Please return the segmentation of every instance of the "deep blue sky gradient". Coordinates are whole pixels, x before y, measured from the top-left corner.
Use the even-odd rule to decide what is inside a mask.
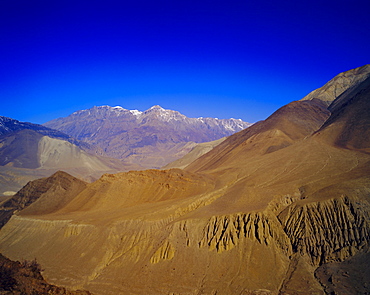
[[[1,115],[24,121],[40,123],[97,105],[119,105],[128,109],[145,110],[154,105],[158,104],[165,108],[177,110],[190,117],[240,118],[250,123],[264,119],[279,107],[291,101],[300,99],[311,91],[321,86],[338,73],[370,63],[370,1],[355,0],[349,1],[207,1],[147,1],[143,0],[131,1],[39,1],[1,0],[0,5],[0,89]]]

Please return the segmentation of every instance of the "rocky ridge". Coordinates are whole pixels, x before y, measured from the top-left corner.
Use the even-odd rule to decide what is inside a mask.
[[[318,99],[324,102],[328,106],[338,97],[347,90],[360,84],[370,76],[370,64],[361,67],[350,70],[339,74],[329,81],[323,86],[313,91],[303,98],[302,100],[309,100]]]

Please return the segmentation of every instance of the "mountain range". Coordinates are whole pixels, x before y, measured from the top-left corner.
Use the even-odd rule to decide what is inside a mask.
[[[228,137],[205,152],[184,158],[175,164],[184,167],[159,170],[153,169],[104,175],[93,183],[86,183],[66,173],[59,172],[50,177],[31,182],[14,196],[0,204],[4,213],[0,215],[5,224],[0,231],[0,252],[12,259],[37,259],[46,270],[42,273],[48,282],[72,289],[84,289],[96,294],[360,294],[369,294],[370,232],[370,78],[370,64],[341,74],[303,99],[283,106],[266,119]]]
[[[187,153],[198,143],[213,141],[232,134],[252,125],[239,119],[193,118],[189,118],[179,112],[165,109],[157,105],[143,112],[136,110],[129,110],[119,107],[102,106],[76,112],[66,117],[53,120],[43,125],[58,130],[86,143],[97,146],[103,150],[105,154],[111,157],[123,160],[127,163],[137,164],[145,168],[159,168],[179,158]]]
[[[208,141],[232,134],[250,125],[240,120],[232,119],[196,118],[188,118],[176,111],[168,110],[155,106],[144,112],[133,110],[126,110],[121,107],[100,106],[87,110],[78,111],[67,117],[54,120],[45,124],[51,128],[41,125],[26,122],[22,122],[9,118],[0,116],[0,181],[1,187],[0,194],[13,194],[29,181],[35,179],[51,175],[61,169],[89,181],[95,180],[105,173],[110,173],[148,168],[158,168],[183,156],[200,142]]]

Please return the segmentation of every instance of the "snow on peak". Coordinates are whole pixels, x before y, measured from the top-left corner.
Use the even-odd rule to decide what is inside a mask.
[[[152,110],[156,109],[160,110],[164,110],[161,106],[157,105],[152,106],[149,110]]]
[[[142,112],[138,110],[134,109],[136,110],[129,110],[131,114],[132,114],[137,117],[142,114]]]

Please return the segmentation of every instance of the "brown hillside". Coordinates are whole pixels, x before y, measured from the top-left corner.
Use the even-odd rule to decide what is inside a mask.
[[[54,211],[58,208],[65,205],[72,198],[86,187],[86,183],[64,172],[60,171],[47,178],[38,179],[30,182],[17,193],[6,201],[1,203],[0,214],[0,223],[2,227],[10,218],[14,212],[22,211],[22,215],[32,215],[50,213]]]
[[[323,139],[325,138],[332,143],[338,146],[353,149],[364,151],[370,153],[370,77],[361,84],[350,89],[341,95],[330,107],[333,114],[322,127],[318,132],[318,136]]]
[[[353,130],[368,124],[369,117],[361,113],[369,101],[367,81],[340,96],[331,106],[331,115],[323,104],[315,100],[294,102],[280,109],[264,121],[234,135],[194,162],[185,171],[178,169],[137,171],[113,175],[107,174],[58,206],[57,210],[48,211],[44,205],[42,214],[25,216],[22,211],[13,217],[0,231],[0,250],[11,258],[37,259],[45,268],[44,276],[52,283],[73,288],[84,288],[96,294],[318,294],[347,289],[336,281],[341,270],[348,271],[350,262],[365,268],[358,260],[369,250],[370,234],[370,158],[366,136],[360,140],[358,132],[351,137],[343,137],[349,127]],[[370,292],[367,278],[356,273],[348,282],[355,285],[351,289],[365,294]],[[33,211],[42,205],[35,201]],[[345,139],[338,144],[338,136]]]
[[[201,171],[213,169],[219,166],[226,166],[228,162],[232,166],[240,166],[243,162],[246,166],[250,158],[259,155],[267,154],[286,147],[299,140],[311,134],[319,128],[329,116],[330,113],[322,103],[315,101],[295,101],[279,109],[264,121],[259,122],[244,130],[229,137],[214,149],[191,164],[185,169],[191,171]]]

